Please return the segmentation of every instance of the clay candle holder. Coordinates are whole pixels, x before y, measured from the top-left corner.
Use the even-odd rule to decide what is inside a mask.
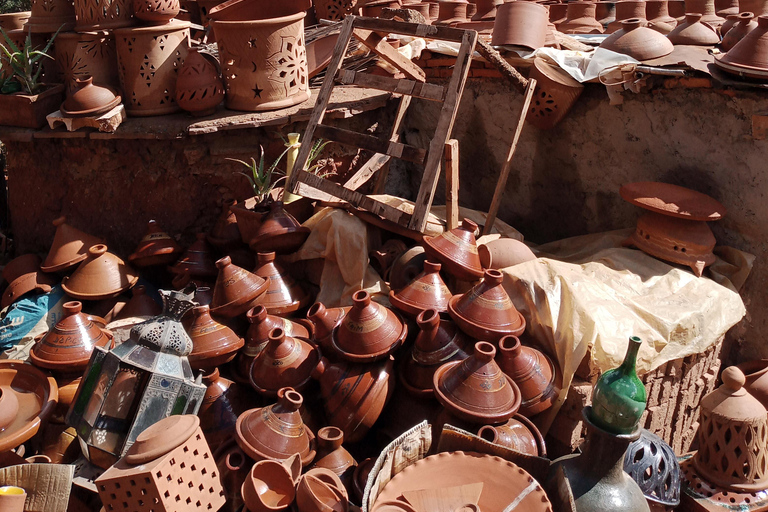
[[[58,279],[54,276],[43,273],[40,269],[40,257],[34,254],[24,254],[10,261],[2,270],[2,276],[8,285],[2,296],[0,303],[0,307],[5,308],[25,295],[33,291],[40,293],[47,293],[51,291],[52,287],[57,284]]]
[[[420,274],[404,288],[396,292],[392,290],[389,295],[390,303],[398,310],[411,317],[415,317],[427,309],[434,309],[441,313],[448,312],[448,302],[452,295],[439,274],[441,268],[440,264],[427,261],[424,264],[424,271]]]
[[[66,270],[78,264],[87,258],[89,248],[102,242],[97,238],[87,234],[73,227],[66,223],[66,218],[62,216],[53,221],[53,225],[56,226],[56,232],[49,252],[41,267],[42,272],[58,272]]]
[[[558,31],[568,34],[599,34],[604,32],[603,26],[595,19],[596,11],[596,2],[576,1],[567,3],[566,19],[556,25]]]
[[[287,510],[295,498],[295,483],[288,469],[279,462],[271,460],[263,460],[254,464],[241,487],[241,495],[247,512],[263,512]]]
[[[520,409],[521,414],[529,417],[540,413],[551,407],[557,398],[562,384],[562,377],[557,367],[551,359],[541,352],[531,347],[523,346],[518,338],[514,336],[506,336],[499,341],[498,363],[503,372],[515,382],[520,390],[522,398]]]
[[[678,23],[676,19],[669,15],[668,8],[668,0],[646,0],[646,17],[649,23],[649,27],[665,35],[672,31],[676,27]]]
[[[332,341],[333,331],[340,325],[342,320],[351,307],[327,308],[320,302],[314,304],[308,309],[306,317],[314,326],[314,339],[315,343],[328,353],[333,353],[333,345]]]
[[[178,15],[180,11],[180,4],[179,0],[132,0],[132,6],[135,17],[149,24],[155,24],[159,25],[166,24]]]
[[[546,6],[533,2],[506,2],[496,7],[496,18],[494,24],[491,43],[494,46],[503,46],[507,45],[522,46],[533,50],[544,46],[546,42],[546,36],[549,13]]]
[[[257,304],[259,299],[269,289],[269,279],[265,280],[246,270],[233,264],[229,256],[225,256],[216,262],[219,272],[214,289],[211,310],[214,314],[232,318],[244,313],[249,309]]]
[[[149,220],[146,233],[135,250],[128,258],[131,263],[138,267],[145,267],[170,264],[177,260],[182,251],[181,247],[177,244],[175,240],[162,230],[158,223],[154,220]]]
[[[285,332],[280,328],[276,328],[271,331],[267,345],[254,359],[249,372],[250,382],[254,389],[261,394],[270,397],[276,396],[279,389],[289,387],[301,392],[305,388],[311,377],[311,372],[317,365],[321,357],[318,349],[305,340],[295,337],[286,336]]]
[[[216,277],[218,272],[212,254],[212,250],[206,240],[206,235],[203,233],[197,233],[196,239],[173,266],[168,269],[172,272],[177,275],[187,274],[191,277],[197,277],[201,278]]]
[[[329,470],[338,476],[345,488],[351,488],[352,482],[353,474],[357,466],[357,463],[353,456],[343,447],[344,436],[342,430],[336,427],[328,426],[318,430],[317,437],[317,455],[313,464],[312,468],[321,468]]]
[[[621,0],[616,2],[615,3],[615,20],[607,26],[605,32],[610,34],[622,29],[622,22],[629,19],[636,19],[646,20],[646,4],[645,0]]]
[[[727,52],[737,43],[758,26],[757,22],[754,19],[754,15],[750,12],[746,12],[734,15],[729,15],[727,20],[721,28],[723,36],[720,46],[721,49]],[[729,22],[733,22],[728,26]]]
[[[768,16],[762,14],[757,21],[758,26],[748,34],[724,55],[716,56],[715,63],[718,67],[729,74],[762,80],[768,79],[768,42]]]
[[[675,45],[689,45],[712,46],[720,42],[720,38],[715,29],[707,24],[701,22],[702,15],[698,13],[689,13],[685,15],[685,20],[667,35],[668,39]]]
[[[270,213],[266,216],[253,237],[249,242],[251,249],[260,252],[268,252],[272,251],[281,254],[288,254],[297,251],[310,234],[310,229],[301,225],[292,215],[285,210],[282,201],[273,201],[270,207]]]
[[[211,370],[216,367],[231,361],[244,344],[244,340],[237,335],[229,327],[217,322],[211,318],[209,305],[195,307],[192,311],[193,317],[192,322],[187,331],[193,343],[193,348],[188,357],[192,369],[202,369]]]
[[[468,219],[464,219],[459,227],[434,237],[424,237],[424,249],[430,258],[442,264],[444,270],[458,279],[472,281],[482,277],[482,268],[478,254],[475,233],[478,227],[476,223]]]
[[[674,48],[672,42],[660,33],[644,26],[645,20],[637,18],[621,21],[622,28],[609,36],[601,43],[599,47],[630,56],[640,61],[649,60],[665,56],[672,52]]]
[[[275,262],[275,252],[259,252],[257,256],[258,262],[254,274],[263,279],[268,279],[269,287],[259,300],[259,304],[265,306],[269,314],[281,315],[293,312],[308,305],[310,297],[285,269]]]
[[[190,49],[179,71],[176,85],[175,98],[179,107],[195,116],[205,116],[213,114],[216,107],[224,100],[224,83],[214,57],[201,54],[195,49]],[[218,220],[214,228],[214,233],[217,228],[221,228]],[[227,215],[225,219],[229,218],[229,207],[224,210]],[[237,239],[239,243],[239,232]]]
[[[107,246],[103,244],[98,244],[91,247],[87,259],[80,264],[73,274],[62,281],[62,287],[66,294],[78,300],[101,300],[115,297],[134,286],[138,280],[138,274],[120,258],[111,253],[107,252]]]

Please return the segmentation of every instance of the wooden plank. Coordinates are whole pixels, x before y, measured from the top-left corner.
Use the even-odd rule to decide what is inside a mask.
[[[375,153],[368,161],[363,164],[357,172],[344,183],[344,187],[353,190],[357,190],[364,184],[377,172],[389,162],[391,158],[389,155],[379,153]]]
[[[387,42],[384,35],[367,30],[356,28],[352,32],[360,42],[388,63],[404,73],[407,77],[420,82],[426,82],[426,77],[424,70],[410,60],[406,58],[396,49]]]
[[[459,191],[459,142],[455,139],[449,139],[445,145],[445,161],[446,183],[446,229],[451,230],[459,226],[459,205],[458,201]]]
[[[502,167],[490,207],[488,212],[482,234],[484,235],[489,234],[495,221],[503,194],[505,190],[507,181],[511,167],[513,157],[530,107],[530,103],[536,86],[536,80],[533,78],[529,78],[528,83],[520,116],[517,125],[509,150],[507,157]]]
[[[473,52],[475,47],[478,35],[476,31],[465,31],[462,41],[453,74],[448,85],[439,120],[428,151],[428,155],[420,188],[414,207],[414,211],[408,228],[421,232],[425,229],[430,206],[433,201],[439,176],[440,166],[444,150],[444,144],[450,137],[465,83],[468,75]]]
[[[412,96],[432,101],[442,101],[445,94],[445,90],[442,86],[405,79],[397,79],[389,77],[373,75],[369,73],[359,72],[345,69],[341,69],[336,77],[337,82],[346,85],[352,85]]]
[[[425,150],[397,142],[383,140],[376,137],[345,129],[323,125],[318,125],[315,130],[315,134],[319,137],[352,146],[372,151],[375,153],[383,153],[407,161],[423,164],[426,154]]]
[[[403,121],[405,116],[412,101],[412,97],[407,95],[401,97],[400,103],[398,107],[390,136],[390,141],[398,141],[400,136]],[[375,184],[372,191],[373,194],[378,194],[383,193],[388,175],[389,171],[389,161],[384,167],[380,170]]]
[[[411,23],[405,23],[387,19],[362,17],[356,17],[355,26],[373,31],[418,37],[456,42],[463,42],[464,30],[449,27]]]

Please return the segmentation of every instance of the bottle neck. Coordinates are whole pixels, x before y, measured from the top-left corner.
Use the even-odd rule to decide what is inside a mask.
[[[620,368],[624,373],[636,370],[636,361],[639,350],[642,343],[640,339],[634,336],[630,337],[627,351],[624,359],[620,367]]]

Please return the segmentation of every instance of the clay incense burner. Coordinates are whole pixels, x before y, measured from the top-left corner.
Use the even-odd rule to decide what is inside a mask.
[[[209,305],[195,307],[192,311],[193,315],[192,323],[187,330],[193,343],[193,348],[188,357],[192,369],[204,369],[211,370],[216,367],[231,361],[244,344],[244,340],[237,335],[232,329],[216,321],[211,317]]]
[[[464,219],[459,227],[435,237],[424,237],[423,245],[428,256],[441,263],[444,270],[458,279],[472,281],[482,277],[482,268],[478,254],[475,233],[478,227],[476,223],[468,219]]]
[[[166,265],[176,261],[182,251],[181,247],[177,244],[175,240],[162,230],[158,223],[154,220],[150,220],[145,234],[135,251],[128,258],[131,263],[139,267],[146,267],[158,265]]]
[[[225,256],[216,262],[219,272],[214,289],[211,310],[214,314],[232,318],[244,313],[249,309],[257,304],[260,298],[269,289],[269,279],[263,279],[250,272],[233,264],[229,256]]]
[[[311,372],[317,365],[321,357],[320,351],[306,340],[296,337],[287,336],[282,328],[274,328],[269,335],[269,340],[265,348],[254,358],[249,375],[251,384],[256,391],[265,396],[276,396],[279,389],[289,387],[301,392],[305,388],[311,377]]]
[[[424,271],[405,287],[397,291],[390,291],[389,298],[393,306],[410,317],[415,317],[427,309],[434,309],[442,313],[448,312],[448,302],[452,295],[450,291],[440,276],[441,264],[424,261]]]
[[[293,312],[304,307],[309,303],[310,297],[284,268],[275,262],[275,252],[260,252],[257,256],[258,262],[257,267],[253,272],[256,276],[269,281],[269,287],[259,300],[259,304],[265,306],[269,314],[281,315]]]

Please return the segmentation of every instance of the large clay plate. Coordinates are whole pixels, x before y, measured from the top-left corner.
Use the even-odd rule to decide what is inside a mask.
[[[16,447],[33,437],[37,432],[41,424],[53,411],[58,399],[58,388],[54,379],[33,366],[17,360],[0,361],[0,387],[5,392],[9,390],[16,395],[19,405],[19,410],[16,417],[10,425],[0,432],[0,453]]]
[[[683,187],[671,184],[658,182],[638,182],[625,185],[620,188],[620,194],[622,198],[631,203],[647,210],[674,217],[691,220],[706,221],[712,221],[720,219],[726,215],[726,209],[720,202],[705,194]]]
[[[517,502],[514,510],[530,512],[552,512],[552,506],[544,491],[536,480],[524,470],[513,463],[498,457],[476,453],[460,451],[441,453],[427,457],[407,467],[393,478],[384,488],[376,499],[376,503],[390,501],[400,498],[404,491],[414,491],[424,489],[435,489],[460,486],[480,482],[484,482],[478,505],[480,511],[499,512],[506,510],[511,503]]]

